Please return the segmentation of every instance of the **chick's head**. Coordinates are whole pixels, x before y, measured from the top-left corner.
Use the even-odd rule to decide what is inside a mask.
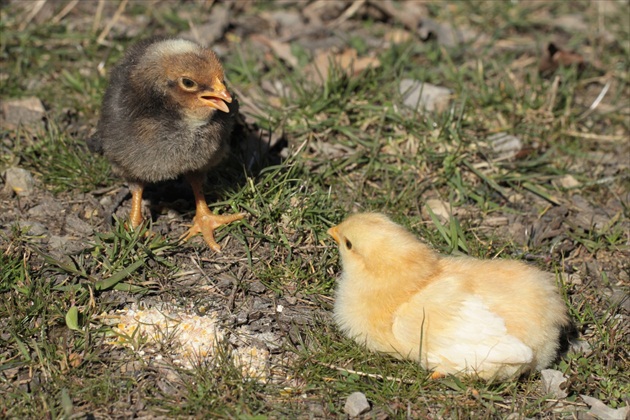
[[[217,110],[226,113],[231,112],[228,106],[233,100],[225,85],[223,67],[214,53],[210,50],[190,41],[179,39],[166,39],[151,45],[140,59],[136,66],[132,77],[134,85],[164,99],[165,106],[180,112],[183,117],[193,123],[205,123]]]
[[[338,244],[343,267],[345,272],[366,271],[373,277],[379,277],[386,276],[404,269],[411,264],[424,263],[428,262],[423,260],[432,258],[431,252],[412,235],[401,226],[393,222],[386,215],[375,213],[360,213],[351,216],[340,224],[329,229],[328,232]]]

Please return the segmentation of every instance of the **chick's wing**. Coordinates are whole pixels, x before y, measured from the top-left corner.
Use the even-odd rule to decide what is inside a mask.
[[[451,371],[476,370],[480,371],[491,370],[493,365],[502,364],[526,364],[531,362],[533,357],[532,350],[517,338],[509,334],[503,319],[491,311],[479,296],[463,294],[458,287],[457,279],[444,279],[436,285],[431,285],[398,308],[394,315],[393,324],[393,334],[400,344],[401,349],[412,355],[421,351],[428,367],[445,366]]]

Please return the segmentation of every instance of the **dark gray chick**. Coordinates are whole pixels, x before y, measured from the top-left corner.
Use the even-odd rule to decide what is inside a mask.
[[[95,135],[87,141],[90,150],[101,153],[108,158],[115,173],[128,181],[132,195],[131,226],[135,228],[142,223],[141,205],[143,189],[146,184],[172,179],[184,175],[191,184],[196,203],[196,214],[191,228],[182,237],[187,240],[200,232],[212,250],[219,251],[220,247],[214,238],[214,230],[219,226],[244,218],[246,213],[230,215],[215,215],[208,208],[203,192],[203,184],[207,171],[221,162],[229,150],[228,143],[238,111],[238,104],[225,87],[222,65],[212,51],[188,40],[168,38],[152,38],[138,43],[129,49],[119,64],[112,70],[109,84],[104,96],[100,119]]]

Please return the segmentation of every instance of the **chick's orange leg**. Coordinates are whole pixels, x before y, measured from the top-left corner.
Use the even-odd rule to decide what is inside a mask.
[[[220,251],[220,246],[216,241],[214,237],[214,230],[218,227],[241,219],[245,217],[246,213],[241,213],[230,215],[215,215],[209,209],[203,194],[203,176],[191,175],[187,177],[190,183],[195,197],[196,207],[196,213],[193,221],[193,225],[181,238],[186,241],[199,233],[202,234],[205,241],[212,250],[216,251]]]
[[[132,228],[136,228],[141,225],[143,221],[142,214],[142,203],[143,185],[135,183],[130,183],[130,188],[132,195],[132,201],[130,214],[129,218]]]

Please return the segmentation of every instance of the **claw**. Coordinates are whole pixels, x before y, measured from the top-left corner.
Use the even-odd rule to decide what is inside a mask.
[[[217,227],[242,219],[246,216],[246,213],[241,213],[230,215],[214,215],[209,210],[203,211],[199,209],[193,220],[193,225],[187,232],[180,237],[181,240],[186,241],[198,234],[201,233],[205,241],[212,250],[219,252],[221,248],[214,238],[214,232]]]
[[[191,185],[195,197],[196,209],[196,214],[193,220],[193,225],[180,239],[187,241],[198,233],[202,234],[205,241],[212,250],[219,252],[221,248],[214,238],[214,232],[217,227],[242,219],[246,216],[246,213],[239,213],[231,215],[216,215],[211,212],[208,207],[203,192],[203,174],[193,173],[186,176]]]

